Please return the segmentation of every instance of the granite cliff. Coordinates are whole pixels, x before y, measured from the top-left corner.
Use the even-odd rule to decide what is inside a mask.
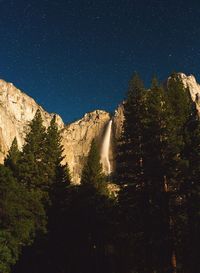
[[[50,114],[47,112],[30,97],[15,87],[14,85],[3,80],[0,80],[0,162],[2,162],[15,136],[18,142],[19,148],[21,149],[24,143],[24,138],[27,131],[29,122],[32,120],[37,110],[40,109],[45,127],[48,127],[50,121],[54,114],[55,113]],[[64,153],[65,157],[64,162],[68,162],[72,177],[74,182],[79,182],[83,164],[86,157],[89,151],[91,142],[94,137],[99,140],[99,145],[103,136],[106,124],[110,121],[110,115],[105,111],[98,110],[85,114],[83,118],[68,125],[64,125],[62,118],[56,114],[56,118],[58,126],[62,133],[63,139]]]
[[[15,87],[12,83],[8,83],[4,80],[0,80],[0,162],[2,162],[15,136],[18,142],[19,148],[23,146],[24,142],[24,138],[27,131],[29,122],[32,120],[37,110],[40,109],[45,126],[48,126],[53,115],[47,112],[30,97]],[[62,133],[65,159],[64,162],[68,162],[72,177],[74,183],[80,183],[80,177],[84,161],[89,151],[91,142],[94,137],[98,139],[100,147],[108,122],[111,118],[108,112],[101,110],[95,110],[95,111],[85,114],[83,118],[68,125],[65,125],[62,119],[59,115],[56,115],[57,124]],[[184,73],[178,73],[185,87],[189,88],[193,100],[197,102],[197,106],[200,113],[200,86],[193,75],[186,76]],[[113,147],[115,140],[120,136],[123,122],[123,103],[117,109],[112,119],[113,120],[112,131],[112,138],[111,147]],[[110,156],[111,166],[114,167],[113,153],[114,149],[111,149]]]
[[[65,157],[64,162],[66,161],[69,165],[70,171],[74,182],[79,182],[82,169],[86,157],[89,151],[91,142],[92,142],[93,138],[97,138],[99,140],[99,144],[103,136],[106,124],[110,121],[110,115],[106,112],[101,110],[97,110],[90,113],[85,114],[85,116],[81,119],[65,127],[62,132]]]
[[[54,114],[49,114],[30,97],[15,87],[12,83],[8,83],[4,80],[0,80],[0,157],[1,163],[15,136],[18,142],[19,147],[21,148],[24,142],[24,138],[28,128],[28,124],[33,118],[37,110],[40,109],[43,120],[46,127],[49,125],[51,119]],[[57,123],[60,129],[64,128],[64,124],[60,116],[56,114]]]

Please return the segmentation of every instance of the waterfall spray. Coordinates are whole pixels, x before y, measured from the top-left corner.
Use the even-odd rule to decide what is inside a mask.
[[[112,120],[110,120],[107,126],[105,134],[102,145],[101,154],[101,160],[103,167],[104,172],[108,175],[111,173],[111,167],[109,157],[109,152],[111,136]]]

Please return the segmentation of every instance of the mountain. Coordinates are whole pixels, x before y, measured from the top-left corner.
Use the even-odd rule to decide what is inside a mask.
[[[32,120],[37,110],[40,109],[42,117],[44,121],[44,125],[47,127],[49,124],[51,119],[54,114],[49,114],[30,97],[15,87],[12,83],[8,83],[4,80],[0,80],[0,158],[1,163],[15,136],[18,142],[19,147],[21,148],[24,142],[24,138],[27,131],[27,127],[28,123]],[[64,128],[64,124],[60,116],[56,114],[57,123],[60,129]]]
[[[29,122],[32,120],[37,110],[40,109],[44,125],[48,127],[51,119],[55,113],[50,114],[47,112],[30,97],[15,87],[14,85],[3,80],[0,80],[0,162],[2,162],[13,141],[15,136],[21,149],[24,143],[24,138],[27,131]],[[89,151],[91,142],[94,137],[102,138],[104,132],[105,126],[110,119],[110,115],[105,111],[98,110],[85,114],[83,118],[66,126],[61,117],[56,114],[56,119],[59,129],[61,129],[63,138],[64,154],[66,157],[64,161],[68,163],[72,176],[73,182],[79,182],[84,160]]]
[[[18,142],[19,148],[21,148],[24,142],[24,138],[27,131],[29,122],[32,120],[37,110],[40,109],[45,126],[48,126],[53,115],[47,112],[30,97],[15,87],[14,85],[3,80],[0,80],[0,162],[2,162],[15,136]],[[58,126],[61,130],[63,139],[62,143],[64,147],[64,153],[65,157],[64,162],[68,162],[72,177],[73,182],[77,183],[80,181],[80,177],[84,161],[89,151],[92,139],[95,137],[99,140],[99,144],[101,144],[106,127],[111,117],[108,112],[101,110],[97,110],[85,114],[83,118],[70,124],[65,125],[61,117],[56,114],[56,119]],[[186,76],[184,73],[178,73],[178,75],[181,79],[185,87],[188,87],[190,91],[192,99],[197,102],[197,107],[200,113],[200,86],[193,75]],[[121,132],[123,121],[123,104],[121,104],[115,112],[114,117],[113,115],[112,139],[115,139],[119,137]],[[112,165],[113,163],[113,153],[111,148],[110,159]]]

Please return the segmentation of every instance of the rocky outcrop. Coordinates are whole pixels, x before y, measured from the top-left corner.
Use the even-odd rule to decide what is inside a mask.
[[[184,87],[189,89],[191,96],[192,100],[196,102],[197,109],[200,114],[200,86],[197,82],[194,76],[192,75],[190,75],[188,76],[183,73],[178,73],[179,78],[182,80]]]
[[[63,142],[65,158],[64,162],[68,162],[72,177],[74,183],[79,183],[83,165],[90,149],[90,145],[93,139],[95,138],[99,140],[99,145],[101,145],[101,140],[103,136],[106,124],[110,121],[110,115],[106,112],[101,110],[97,110],[90,113],[85,114],[85,116],[81,119],[65,127],[62,134],[63,138]]]
[[[44,121],[44,125],[47,127],[49,124],[51,119],[54,114],[49,114],[30,97],[15,87],[12,83],[8,83],[4,80],[0,80],[0,161],[2,162],[15,136],[18,142],[19,147],[21,148],[24,142],[24,138],[28,128],[28,124],[33,118],[37,110],[40,109],[42,117]],[[64,123],[59,115],[56,115],[57,122],[60,129],[64,127]]]

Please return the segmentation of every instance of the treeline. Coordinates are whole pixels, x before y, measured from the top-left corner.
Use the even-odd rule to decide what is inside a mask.
[[[62,154],[61,135],[54,118],[46,131],[42,124],[42,120],[39,110],[31,123],[22,151],[18,150],[16,138],[13,143],[3,165],[0,166],[0,272],[5,273],[127,273],[196,273],[200,272],[199,246],[200,242],[200,123],[196,105],[191,99],[188,89],[184,87],[177,74],[173,74],[166,84],[162,87],[154,77],[150,90],[145,88],[141,80],[136,73],[130,81],[124,107],[124,121],[122,135],[117,144],[116,159],[116,170],[109,179],[103,174],[98,144],[94,139],[82,172],[81,185],[72,185],[67,164],[62,166]],[[117,196],[110,194],[108,188],[108,179],[118,185],[119,190]]]
[[[66,187],[70,182],[70,178],[67,165],[61,165],[62,158],[62,147],[60,143],[61,139],[54,117],[52,118],[51,123],[47,131],[43,125],[39,109],[29,127],[29,131],[25,139],[25,144],[22,151],[18,151],[17,139],[14,140],[6,158],[5,157],[4,165],[0,165],[0,272],[5,273],[10,272],[11,266],[15,264],[19,257],[24,246],[32,245],[43,234],[47,233],[48,219],[48,211],[54,206],[53,201],[54,192]]]
[[[164,87],[159,85],[156,79],[153,79],[150,90],[145,90],[142,82],[136,74],[130,82],[127,98],[124,106],[125,112],[125,119],[122,138],[118,146],[116,180],[122,186],[118,198],[120,218],[120,232],[122,252],[120,256],[123,264],[124,272],[185,272],[189,273],[200,272],[200,257],[199,253],[200,237],[200,127],[199,114],[187,88],[184,88],[182,81],[177,74],[173,74]]]

